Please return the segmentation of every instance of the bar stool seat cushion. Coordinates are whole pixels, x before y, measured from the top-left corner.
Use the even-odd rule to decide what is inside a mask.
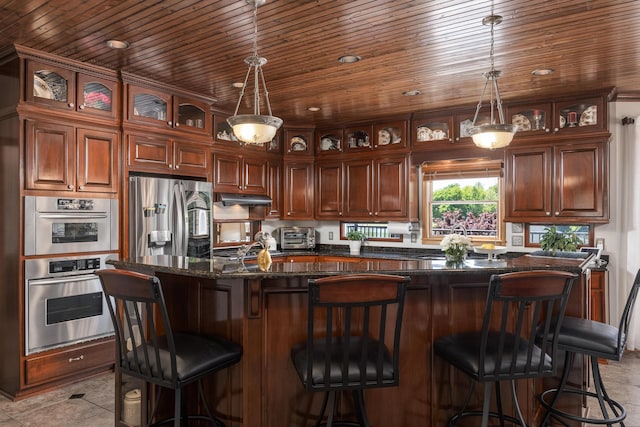
[[[332,351],[329,356],[329,383],[339,384],[343,387],[343,357],[346,349],[348,356],[348,361],[346,377],[347,385],[363,386],[360,367],[363,346],[366,341],[361,337],[351,337],[348,345],[341,337],[333,337],[331,344]],[[324,374],[327,361],[325,353],[327,346],[325,337],[314,340],[315,345],[311,352],[311,381],[312,385],[322,384],[326,383]],[[366,345],[369,350],[364,353],[366,357],[365,364],[365,381],[376,385],[378,378],[377,364],[379,356],[379,341],[368,338]],[[291,352],[293,364],[303,383],[307,383],[307,372],[308,354],[306,345],[300,345],[293,348]],[[385,347],[382,353],[382,365],[381,376],[383,382],[392,382],[396,381],[394,368],[391,355]]]
[[[208,371],[215,371],[240,361],[242,354],[242,349],[239,345],[224,339],[186,333],[174,332],[174,339],[176,350],[176,372],[178,381],[182,383],[189,382],[192,377],[199,376]],[[162,377],[171,378],[171,365],[170,360],[171,356],[168,347],[166,336],[158,337],[160,365],[162,369]],[[129,363],[134,364],[136,356],[142,370],[147,369],[143,349],[140,345],[133,351],[129,351],[126,357]],[[149,363],[154,376],[159,376],[156,357],[152,350],[148,348],[149,353]]]
[[[610,360],[617,359],[621,356],[618,340],[619,328],[601,322],[566,316],[561,326],[558,338],[558,344],[560,350],[572,351],[583,354],[596,355],[597,357],[606,358]],[[622,342],[626,341],[623,332]]]
[[[519,373],[525,373],[528,366],[540,366],[540,360],[543,364],[541,370],[552,371],[552,358],[535,345],[529,360],[527,350],[529,346],[527,340],[519,339],[516,347],[516,336],[506,334],[501,361],[501,366],[497,372],[497,357],[499,353],[499,345],[500,333],[495,331],[489,331],[487,337],[487,344],[484,365],[484,376],[489,377],[497,373],[507,374],[512,373],[515,377]],[[477,380],[480,372],[479,360],[480,356],[479,350],[481,346],[482,332],[470,332],[449,335],[439,338],[434,344],[437,353],[450,363]],[[515,363],[512,363],[514,349],[516,354]]]

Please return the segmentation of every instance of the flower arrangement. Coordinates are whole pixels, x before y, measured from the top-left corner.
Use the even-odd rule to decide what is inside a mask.
[[[440,243],[440,245],[445,254],[447,260],[456,263],[462,263],[466,257],[468,251],[472,249],[471,239],[466,236],[454,233],[445,236]]]

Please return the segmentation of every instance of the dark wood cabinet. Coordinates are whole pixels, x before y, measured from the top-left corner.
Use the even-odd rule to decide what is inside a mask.
[[[213,157],[213,190],[216,192],[224,192],[258,194],[267,194],[267,159],[263,156],[251,156],[246,153],[240,154],[234,154],[223,152],[214,152]]]
[[[265,213],[265,219],[280,219],[282,215],[282,163],[280,160],[270,159],[267,164],[267,194],[272,200],[272,202]]]
[[[40,190],[118,193],[118,158],[119,136],[117,131],[76,128],[72,126],[29,119],[26,123],[25,164],[26,173],[25,188]]]
[[[284,167],[283,214],[283,219],[314,219],[314,165],[312,161],[298,161],[294,162],[285,162]]]
[[[408,219],[409,164],[407,156],[402,155],[373,159],[349,160],[344,162],[344,217],[350,219],[387,220]]]
[[[320,161],[316,166],[316,185],[315,198],[316,202],[315,215],[317,219],[341,219],[343,216],[344,203],[343,198],[344,174],[343,167],[343,161],[339,160],[333,161]]]
[[[606,323],[607,321],[607,309],[606,311],[607,301],[606,297],[607,293],[607,276],[608,272],[605,270],[591,270],[590,277],[589,287],[590,297],[590,319],[596,321]]]
[[[127,111],[126,116],[128,121],[166,128],[183,130],[209,136],[212,132],[212,123],[210,106],[207,102],[179,95],[175,95],[163,90],[127,84]]]
[[[120,84],[116,78],[110,79],[87,73],[79,72],[60,66],[31,60],[27,60],[26,91],[26,101],[41,105],[85,114],[113,119],[117,119],[120,106]]]
[[[607,175],[608,177],[607,154],[607,142],[596,141],[592,142],[569,143],[505,149],[506,162],[505,167],[506,182],[505,221],[551,222],[608,222],[609,217]]]
[[[134,171],[156,173],[164,173],[200,177],[209,177],[209,151],[207,146],[202,144],[176,140],[167,137],[129,133],[127,137],[128,151],[128,164],[129,170]]]

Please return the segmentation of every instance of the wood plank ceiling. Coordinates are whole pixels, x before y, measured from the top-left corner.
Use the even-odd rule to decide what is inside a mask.
[[[269,60],[264,71],[274,114],[291,123],[327,124],[395,115],[459,105],[476,105],[485,81],[481,73],[489,69],[490,30],[480,22],[493,11],[505,18],[495,29],[495,65],[502,73],[500,91],[505,101],[542,96],[552,96],[617,85],[620,93],[640,90],[640,1],[634,0],[474,0],[269,0],[258,11],[258,52]],[[252,52],[253,9],[243,0],[0,0],[0,47],[17,44],[165,82],[216,98],[215,108],[232,113],[240,93],[231,84],[243,80],[247,68],[242,60]],[[132,43],[128,50],[111,50],[105,46],[106,39],[121,39]],[[363,60],[354,64],[338,63],[338,57],[345,54],[359,55]],[[549,76],[533,77],[531,70],[550,67],[556,71]],[[419,96],[403,96],[403,91],[420,90]],[[320,107],[318,112],[307,111],[310,106]]]

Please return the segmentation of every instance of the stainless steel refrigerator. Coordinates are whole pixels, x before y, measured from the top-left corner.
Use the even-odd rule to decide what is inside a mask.
[[[153,255],[171,255],[209,258],[212,246],[212,185],[208,182],[140,176],[131,176],[129,180],[129,253],[130,257]]]

